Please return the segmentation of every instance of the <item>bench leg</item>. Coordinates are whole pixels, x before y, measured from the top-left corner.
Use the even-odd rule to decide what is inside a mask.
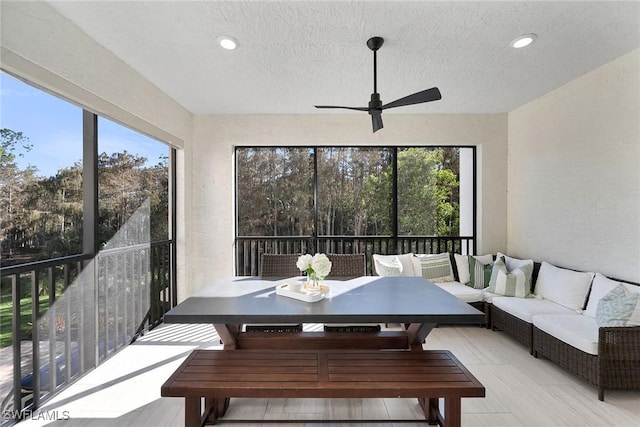
[[[439,411],[439,398],[418,398],[418,401],[423,411],[427,424],[432,425],[441,425],[442,417]]]
[[[461,398],[445,398],[444,406],[445,406],[444,427],[461,427]]]
[[[201,397],[185,397],[185,427],[201,427]]]

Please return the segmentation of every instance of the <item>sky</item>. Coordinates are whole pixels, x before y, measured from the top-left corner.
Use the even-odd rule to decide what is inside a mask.
[[[34,147],[29,151],[15,150],[23,153],[23,157],[16,156],[16,161],[21,168],[31,165],[38,169],[38,175],[47,177],[54,176],[60,168],[70,166],[82,160],[82,108],[31,86],[3,72],[0,72],[0,128],[8,128],[29,138],[29,143]],[[126,152],[146,157],[148,166],[157,164],[161,158],[169,155],[169,146],[106,119],[99,117],[98,122],[98,153]]]

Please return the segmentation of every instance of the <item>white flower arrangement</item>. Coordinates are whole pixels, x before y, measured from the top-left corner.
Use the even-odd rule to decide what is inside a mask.
[[[305,271],[308,276],[315,275],[320,281],[329,274],[332,266],[331,262],[325,254],[316,253],[313,257],[309,254],[301,255],[298,259],[296,265],[301,271]]]

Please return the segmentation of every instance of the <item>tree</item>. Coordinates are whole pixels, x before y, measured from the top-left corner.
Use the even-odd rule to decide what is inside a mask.
[[[457,195],[458,177],[454,172],[444,167],[444,149],[428,149],[416,147],[398,151],[398,225],[400,234],[433,236],[458,235],[457,222],[451,219],[453,215],[457,213],[457,203],[453,202],[453,194]]]
[[[118,240],[119,244],[131,244],[148,242],[155,238],[164,239],[168,237],[167,231],[168,217],[168,168],[166,163],[160,163],[153,167],[145,167],[147,158],[125,152],[109,154],[105,153],[99,154],[98,163],[99,232],[100,247],[104,247],[114,236],[117,232],[121,233]],[[137,211],[144,206],[148,199],[149,205],[149,221],[145,221],[143,228],[124,226]]]
[[[29,151],[32,147],[27,137],[21,132],[17,132],[3,127],[0,131],[0,229],[2,233],[2,251],[7,253],[11,257],[16,249],[22,246],[20,239],[22,218],[25,214],[23,207],[24,190],[35,177],[35,168],[27,168],[21,171],[16,162],[16,156],[23,157],[22,150]]]

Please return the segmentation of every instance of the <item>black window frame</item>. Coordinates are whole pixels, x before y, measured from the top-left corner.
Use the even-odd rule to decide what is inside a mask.
[[[318,149],[331,148],[359,148],[380,149],[380,146],[366,145],[323,145],[319,146],[287,145],[286,148],[313,149],[313,211],[313,234],[308,236],[276,236],[283,238],[290,237],[305,238],[317,241],[334,237],[355,238],[368,238],[372,237],[389,239],[393,248],[400,252],[402,246],[399,241],[413,236],[398,234],[398,151],[408,148],[426,148],[430,149],[447,148],[463,148],[472,150],[472,176],[473,180],[472,211],[473,230],[472,235],[472,247],[467,250],[474,255],[477,251],[477,172],[477,147],[473,145],[401,145],[385,147],[391,151],[392,180],[392,206],[391,217],[392,231],[391,235],[367,236],[334,236],[318,234]],[[261,146],[249,145],[236,145],[234,150],[234,241],[237,247],[239,239],[256,238],[272,238],[272,236],[238,236],[240,218],[239,214],[238,183],[238,151],[248,149],[276,149],[285,147],[270,145]],[[236,269],[235,275],[243,275],[238,271],[238,264],[237,259],[235,263]],[[458,237],[464,236],[434,236],[435,238]],[[252,273],[259,271],[253,268]],[[317,243],[314,247],[318,247]]]

